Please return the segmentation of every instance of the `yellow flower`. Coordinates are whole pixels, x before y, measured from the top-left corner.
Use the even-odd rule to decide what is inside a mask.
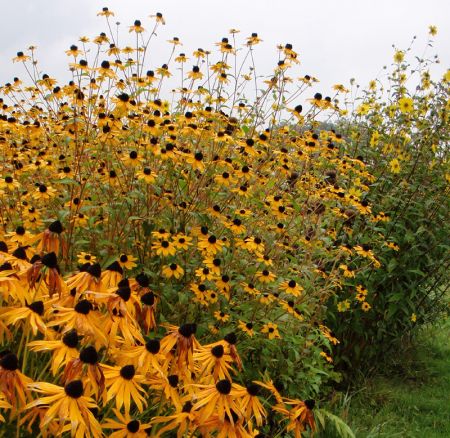
[[[398,159],[396,158],[394,158],[394,159],[390,161],[390,169],[392,173],[396,174],[400,173],[401,167]]]
[[[339,312],[344,312],[350,308],[350,302],[349,300],[345,300],[338,303],[337,308]]]
[[[165,277],[167,278],[171,278],[173,277],[177,279],[181,278],[184,274],[184,271],[182,267],[175,263],[171,263],[170,265],[167,265],[162,268],[162,272]]]
[[[398,103],[400,111],[403,113],[410,113],[413,111],[414,107],[414,103],[412,98],[404,97],[400,99],[399,99]]]
[[[295,280],[287,280],[280,284],[280,289],[284,291],[284,292],[292,295],[296,297],[300,296],[303,289],[300,285],[297,284]]]
[[[400,248],[399,247],[396,243],[392,242],[386,242],[385,245],[389,248],[395,251],[399,251]]]
[[[165,25],[166,23],[162,13],[158,12],[157,11],[156,15],[152,15],[148,16],[151,18],[155,18],[155,19],[157,23],[162,23],[160,24]]]
[[[264,271],[258,271],[255,275],[256,278],[262,283],[269,283],[273,282],[276,278],[275,274],[266,269],[262,270]]]
[[[445,73],[443,78],[445,82],[450,82],[450,68],[449,71],[448,69],[446,73]]]
[[[110,429],[115,431],[109,434],[108,433],[109,438],[147,438],[147,431],[150,427],[150,423],[141,423],[138,419],[133,419],[128,413],[122,414],[119,409],[112,408],[117,420],[115,420],[108,418],[106,420],[102,425],[102,429]]]
[[[199,422],[201,424],[210,419],[215,413],[223,423],[226,414],[231,424],[235,421],[230,411],[234,411],[235,415],[241,416],[241,411],[239,407],[239,400],[236,396],[237,392],[242,390],[242,386],[236,384],[227,379],[221,379],[216,384],[204,385],[194,385],[194,387],[198,387],[196,402],[193,407],[193,410],[199,411]]]
[[[225,313],[221,311],[215,311],[214,313],[214,317],[219,321],[223,322],[227,322],[230,318],[230,315]]]
[[[141,22],[140,20],[135,20],[133,26],[130,26],[129,29],[130,34],[132,32],[139,33],[143,33],[145,29],[142,27]]]
[[[221,251],[223,246],[224,246],[224,242],[222,240],[218,240],[214,235],[209,235],[211,236],[203,236],[199,237],[198,245],[199,249],[204,250],[207,254],[212,255],[216,254],[219,251]]]
[[[398,51],[395,52],[394,57],[394,61],[397,63],[401,63],[404,59],[404,55],[405,55],[403,51],[398,50]]]
[[[96,15],[99,16],[106,16],[104,17],[114,16],[114,12],[113,12],[108,9],[108,7],[103,7],[101,11]],[[87,42],[86,40],[82,42]]]
[[[343,272],[344,277],[349,278],[354,278],[355,276],[355,272],[350,268],[346,265],[345,264],[341,264],[339,267]]]
[[[48,200],[56,195],[56,190],[51,187],[52,186],[47,186],[44,184],[40,184],[33,193],[33,198],[37,200]]]
[[[184,63],[188,61],[188,59],[184,53],[180,53],[175,59],[175,62],[182,63]]]
[[[79,342],[79,338],[76,330],[71,330],[63,336],[61,340],[40,340],[27,343],[31,351],[52,351],[52,359],[51,366],[52,374],[56,375],[60,368],[66,366],[72,359],[76,359],[79,355],[77,348]]]
[[[101,427],[91,410],[97,408],[95,401],[91,398],[84,395],[84,386],[82,380],[72,380],[63,387],[44,382],[34,382],[27,386],[32,390],[46,395],[28,404],[25,409],[43,406],[46,410],[39,427],[44,429],[53,422],[58,421],[62,431],[71,432],[71,437],[91,436],[95,438],[100,438],[102,435]]]
[[[155,251],[157,255],[164,256],[171,256],[175,255],[176,251],[176,247],[173,243],[168,241],[169,240],[162,240],[158,242],[155,242],[152,246],[152,250],[154,250]]]
[[[361,309],[365,312],[369,311],[371,307],[371,305],[369,303],[365,302],[364,301],[361,305]]]
[[[131,255],[123,254],[121,254],[118,260],[119,263],[121,267],[129,270],[132,269],[138,265],[134,262],[138,259],[137,258]]]
[[[125,413],[130,413],[131,401],[135,403],[139,412],[143,412],[144,408],[147,404],[144,395],[145,391],[141,385],[145,380],[144,376],[137,374],[134,365],[117,366],[101,365],[101,367],[104,371],[105,378],[105,382],[107,389],[107,401],[114,400],[117,409],[125,408]]]
[[[148,184],[151,184],[155,182],[157,175],[156,173],[152,171],[149,167],[145,167],[142,171],[137,171],[136,175],[138,179],[143,181]]]
[[[196,365],[196,369],[199,376],[213,376],[214,381],[221,379],[231,379],[230,371],[234,371],[231,365],[233,361],[233,359],[226,348],[226,344],[223,340],[213,344],[203,346],[196,350],[194,352],[193,358]]]
[[[414,322],[418,321],[417,320],[417,315],[414,313],[412,313],[411,317],[411,321]]]
[[[24,55],[24,53],[20,51],[21,52],[17,52],[17,56],[13,58],[13,62],[23,62],[27,61],[31,59],[30,56]]]
[[[320,356],[324,357],[327,362],[332,363],[333,361],[333,359],[326,353],[322,351],[321,353],[320,351]]]
[[[261,333],[266,333],[269,339],[281,338],[279,337],[281,337],[278,330],[278,325],[273,323],[268,323],[264,325],[261,330]]]
[[[356,114],[360,115],[364,115],[368,113],[371,108],[369,104],[364,104],[366,103],[359,105],[356,109]]]
[[[432,25],[430,25],[429,28],[429,33],[431,36],[435,36],[436,35],[438,31],[436,26]]]
[[[194,66],[192,69],[192,71],[188,72],[187,75],[190,79],[195,80],[201,80],[203,77],[203,73],[201,73],[198,66]]]
[[[249,322],[246,323],[246,322],[239,320],[238,325],[239,328],[249,336],[251,337],[254,336],[253,323]]]
[[[187,250],[191,244],[192,238],[188,236],[181,233],[177,234],[178,235],[173,236],[173,243],[177,249],[180,249]]]

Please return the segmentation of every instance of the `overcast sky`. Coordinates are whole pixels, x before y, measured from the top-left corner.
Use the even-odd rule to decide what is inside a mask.
[[[165,62],[171,48],[165,41],[177,35],[185,45],[176,52],[186,52],[189,56],[195,48],[214,49],[214,44],[227,34],[230,28],[239,29],[242,40],[255,31],[264,41],[255,51],[261,73],[271,74],[277,56],[276,45],[290,43],[299,54],[301,62],[299,73],[316,76],[320,81],[315,91],[322,91],[324,95],[331,93],[330,88],[335,83],[348,83],[353,76],[363,86],[382,72],[382,66],[392,62],[393,44],[400,48],[406,48],[414,35],[418,35],[414,54],[421,56],[426,45],[429,25],[437,25],[438,31],[433,48],[429,49],[429,55],[439,54],[442,63],[435,72],[441,74],[450,66],[450,0],[302,0],[226,0],[164,0],[0,0],[0,84],[11,81],[14,76],[25,78],[23,67],[10,61],[17,51],[36,44],[41,71],[67,81],[67,58],[64,51],[82,35],[94,36],[107,29],[103,18],[96,15],[106,5],[117,14],[113,19],[123,24],[122,34],[127,34],[129,25],[136,19],[141,19],[144,27],[150,28],[149,14],[163,12],[167,24],[158,31],[158,39],[152,50],[149,68],[155,68]]]

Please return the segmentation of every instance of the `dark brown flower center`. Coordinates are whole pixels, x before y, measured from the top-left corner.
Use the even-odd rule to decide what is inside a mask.
[[[78,344],[78,335],[76,330],[72,329],[63,336],[62,341],[67,347],[72,348],[76,348]]]
[[[123,367],[122,367],[120,371],[120,373],[121,377],[127,380],[131,380],[134,377],[135,373],[135,367],[132,365],[127,365]]]
[[[217,345],[211,349],[211,352],[214,357],[219,358],[223,357],[224,353],[224,347],[221,345]]]
[[[224,379],[219,381],[218,381],[216,385],[216,388],[219,393],[224,395],[228,395],[231,391],[232,386],[230,381],[228,379]]]
[[[80,398],[83,394],[83,384],[81,380],[75,380],[66,384],[64,388],[66,395],[72,398],[76,399]]]
[[[82,349],[80,353],[79,357],[81,361],[87,364],[94,365],[98,362],[98,353],[96,349],[92,346],[88,346],[88,347]]]
[[[127,424],[127,430],[131,433],[135,433],[139,431],[140,426],[140,422],[137,420],[133,420],[128,423]]]

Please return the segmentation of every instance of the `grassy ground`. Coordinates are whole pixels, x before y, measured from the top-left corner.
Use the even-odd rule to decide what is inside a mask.
[[[340,415],[354,431],[356,438],[392,437],[419,438],[450,438],[450,320],[442,326],[424,331],[411,349],[398,356],[392,370],[385,375],[367,379],[362,389],[352,396],[345,398]]]

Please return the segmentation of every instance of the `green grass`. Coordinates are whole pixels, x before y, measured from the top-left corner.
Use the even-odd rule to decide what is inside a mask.
[[[398,354],[392,367],[383,375],[366,379],[361,390],[350,396],[346,396],[341,399],[342,410],[338,413],[351,427],[357,438],[392,437],[419,438],[450,438],[450,321],[440,327],[424,330],[410,348]]]

